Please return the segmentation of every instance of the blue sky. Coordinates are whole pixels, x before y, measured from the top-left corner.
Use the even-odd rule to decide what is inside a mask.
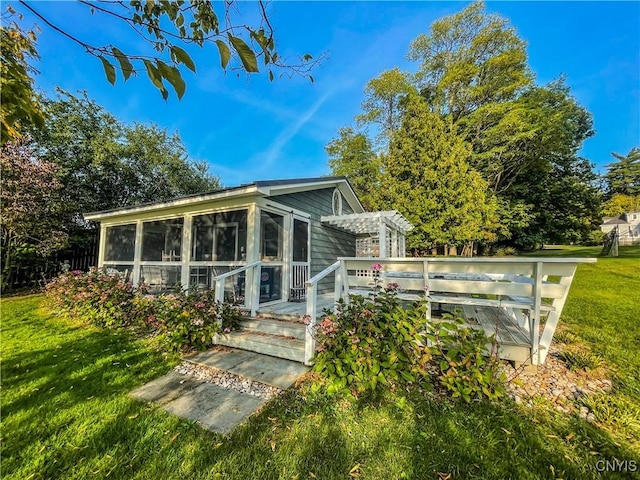
[[[468,2],[277,2],[268,5],[281,53],[295,60],[295,54],[327,54],[328,59],[314,70],[315,84],[303,78],[282,78],[270,83],[265,75],[238,75],[220,70],[217,49],[191,50],[199,73],[184,72],[188,90],[181,102],[172,94],[166,103],[143,74],[124,83],[120,77],[114,88],[106,81],[100,61],[84,53],[82,49],[38,21],[18,4],[11,4],[24,15],[23,27],[29,27],[36,23],[42,28],[37,44],[41,59],[37,64],[36,86],[49,94],[58,86],[72,92],[86,90],[90,97],[124,122],[153,122],[180,134],[192,158],[204,159],[227,186],[263,179],[317,176],[330,173],[324,148],[340,127],[353,124],[353,117],[359,113],[366,81],[395,66],[413,72],[416,66],[404,59],[411,39],[427,31],[432,21],[465,8]],[[601,167],[611,160],[610,152],[625,154],[640,143],[640,2],[487,2],[487,10],[507,17],[528,46],[529,63],[542,85],[564,74],[575,98],[593,114],[596,135],[585,143],[581,154]],[[68,2],[36,2],[33,6],[61,27],[94,44],[114,43],[129,52],[141,42],[120,26],[88,12],[87,8]],[[241,10],[250,12],[256,4],[240,3]]]

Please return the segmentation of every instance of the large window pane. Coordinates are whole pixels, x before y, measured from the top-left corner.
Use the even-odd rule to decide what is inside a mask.
[[[308,228],[309,224],[307,222],[294,219],[293,246],[293,262],[308,262]]]
[[[242,210],[196,216],[193,220],[192,235],[193,240],[192,255],[192,260],[197,261],[241,261],[246,259],[247,223],[247,210]]]
[[[167,220],[148,222],[143,223],[143,234],[142,257],[143,261],[181,261],[183,218]]]
[[[149,293],[154,294],[167,292],[172,290],[180,283],[181,275],[181,267],[177,266],[143,266],[141,269],[141,282],[147,286]]]
[[[106,227],[105,257],[104,258],[105,261],[134,261],[135,242],[136,234],[136,224],[129,224],[110,227]]]
[[[261,214],[261,257],[263,260],[282,261],[283,239],[283,216],[273,213],[262,211]]]

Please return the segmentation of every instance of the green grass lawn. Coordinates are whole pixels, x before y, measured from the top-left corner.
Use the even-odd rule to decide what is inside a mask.
[[[3,479],[86,478],[194,479],[203,478],[273,479],[389,479],[398,478],[437,479],[440,473],[463,479],[592,478],[639,478],[631,473],[597,473],[596,466],[599,459],[640,460],[640,248],[621,248],[621,257],[599,259],[598,264],[580,265],[561,324],[589,349],[605,359],[614,380],[614,392],[592,398],[589,405],[596,412],[597,424],[589,424],[576,416],[560,414],[541,401],[532,409],[507,401],[500,403],[451,404],[409,392],[386,393],[380,398],[362,400],[354,404],[316,392],[307,384],[272,401],[257,415],[226,438],[127,397],[128,391],[170,370],[180,359],[160,354],[151,340],[89,327],[77,321],[57,318],[40,306],[42,296],[3,298],[0,348],[2,367],[1,475]],[[600,249],[568,249],[541,251],[541,255],[596,256]]]

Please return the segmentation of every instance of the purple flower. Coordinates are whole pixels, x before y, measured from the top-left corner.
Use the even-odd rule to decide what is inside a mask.
[[[374,272],[378,272],[382,270],[383,268],[383,267],[380,263],[376,263],[372,265],[371,268]]]
[[[397,290],[400,288],[399,284],[395,282],[394,282],[387,284],[387,290],[393,290],[391,291]]]
[[[232,330],[228,327],[224,328],[224,333],[230,333],[231,331]]]

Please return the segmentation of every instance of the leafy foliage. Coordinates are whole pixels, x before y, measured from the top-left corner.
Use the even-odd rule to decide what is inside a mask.
[[[475,241],[492,239],[492,230],[497,207],[495,198],[487,193],[487,185],[478,172],[470,168],[468,163],[471,153],[467,144],[436,114],[430,112],[422,99],[414,94],[407,101],[406,111],[401,128],[392,137],[387,164],[382,182],[386,187],[382,193],[384,206],[398,209],[417,227],[407,235],[407,246],[415,251],[444,244],[459,245]]]
[[[17,141],[4,144],[0,149],[0,220],[2,255],[2,284],[3,290],[9,280],[9,274],[11,267],[30,257],[30,254],[47,255],[64,245],[67,239],[67,235],[55,219],[59,209],[63,185],[57,178],[58,169],[55,164],[40,159],[24,138]]]
[[[222,331],[230,331],[238,328],[240,313],[235,306],[215,302],[213,291],[194,291],[188,294],[180,290],[170,294],[153,296],[147,295],[145,287],[136,288],[120,274],[110,274],[103,270],[94,268],[88,273],[76,271],[63,274],[47,284],[46,293],[50,308],[62,314],[82,319],[102,328],[132,328],[141,332],[161,335],[165,347],[170,351],[178,351],[186,349],[196,349],[203,350],[213,345],[215,335]]]
[[[392,138],[402,134],[402,123],[413,124],[415,130],[432,128],[436,116],[448,126],[449,143],[464,143],[469,153],[464,156],[467,171],[479,173],[486,185],[480,187],[497,215],[496,221],[486,221],[483,226],[487,231],[481,239],[483,243],[497,242],[527,249],[546,242],[578,242],[586,240],[599,223],[600,198],[592,163],[578,155],[583,142],[593,134],[591,114],[572,97],[562,77],[544,86],[536,85],[527,61],[526,45],[506,19],[494,14],[488,14],[482,2],[475,2],[456,14],[444,17],[434,22],[427,33],[419,35],[409,46],[409,58],[418,63],[414,74],[393,69],[370,81],[365,88],[366,99],[362,106],[363,113],[356,117],[361,123],[379,125],[381,134],[391,139],[387,148],[378,154],[382,187],[364,181],[372,172],[361,173],[359,157],[343,149],[340,153],[340,168],[354,184],[360,182],[366,194],[407,187],[391,169],[398,156],[407,154]],[[395,208],[416,219],[427,218],[419,211],[423,203],[403,206],[387,201],[381,203],[387,208]],[[455,185],[449,195],[441,196],[442,209],[457,209]],[[405,172],[412,166],[423,175],[423,165],[410,155],[404,160]],[[447,163],[436,148],[431,154],[432,162]],[[418,91],[423,103],[420,115],[416,118],[416,95]],[[458,245],[469,240],[463,234],[448,242]],[[469,199],[463,195],[459,202],[465,204]],[[428,242],[417,246],[422,249],[432,244]]]
[[[364,125],[376,124],[379,130],[378,141],[387,148],[392,135],[400,128],[404,111],[403,106],[404,98],[411,93],[416,93],[415,87],[410,82],[408,75],[396,68],[381,73],[378,77],[369,81],[365,87],[365,99],[362,104],[363,113],[355,117],[358,123]]]
[[[418,316],[418,310],[422,309],[424,314],[424,306],[406,309],[402,308],[393,289],[385,289],[370,299],[359,296],[351,296],[348,303],[341,300],[335,313],[327,314],[316,329],[316,337],[319,345],[315,359],[314,369],[326,375],[332,382],[328,389],[331,393],[350,387],[357,392],[374,391],[379,383],[387,385],[406,382],[421,382],[426,373],[426,364],[430,357],[429,351],[421,348],[419,329],[424,320],[424,315]]]
[[[447,315],[443,321],[428,325],[426,338],[430,340],[438,351],[440,359],[437,363],[441,373],[438,379],[440,385],[450,392],[453,398],[461,398],[467,402],[481,398],[496,399],[506,394],[506,375],[500,371],[500,364],[497,352],[497,342],[494,334],[487,338],[485,332],[471,328],[465,324],[463,319]],[[491,347],[487,353],[487,344]]]
[[[34,31],[22,31],[14,24],[0,27],[0,83],[1,145],[10,140],[17,140],[22,134],[22,130],[31,124],[40,128],[43,124],[43,114],[34,89],[32,75],[36,72],[29,62],[37,59],[38,55],[34,45],[36,38]]]
[[[605,180],[608,187],[608,193],[613,195],[618,194],[634,197],[640,196],[640,147],[634,147],[627,155],[623,156],[616,153],[612,153],[616,161],[606,166],[608,170],[605,176]]]
[[[626,212],[640,211],[640,194],[634,196],[618,193],[614,193],[610,198],[603,203],[603,209],[602,211],[605,216],[616,217]]]
[[[484,398],[497,399],[505,393],[504,376],[500,374],[496,338],[489,339],[483,332],[464,326],[461,318],[438,322],[425,322],[428,299],[410,304],[398,296],[397,284],[381,285],[379,277],[374,277],[373,292],[370,297],[350,296],[349,301],[340,300],[335,313],[328,311],[316,328],[317,351],[314,360],[314,370],[329,378],[328,392],[333,393],[348,390],[356,394],[375,391],[381,385],[391,388],[411,384],[430,390],[435,385],[466,401]],[[488,343],[492,347],[486,356]],[[376,272],[376,264],[371,267]]]
[[[194,45],[201,48],[215,44],[222,69],[238,69],[248,73],[258,73],[260,61],[267,69],[271,81],[274,77],[274,70],[307,77],[314,81],[309,72],[316,63],[309,54],[302,55],[297,62],[291,63],[280,57],[276,44],[266,5],[261,1],[250,4],[232,0],[221,4],[206,1],[190,2],[183,0],[164,2],[134,0],[130,2],[120,2],[115,6],[111,4],[81,1],[101,22],[125,23],[146,41],[143,45],[151,50],[140,53],[133,53],[124,47],[120,48],[113,44],[97,45],[90,40],[81,39],[71,31],[64,31],[36,9],[33,4],[22,3],[22,7],[30,11],[46,25],[78,45],[87,53],[96,57],[102,63],[107,81],[114,85],[120,73],[124,81],[140,72],[144,72],[153,86],[158,89],[164,99],[168,98],[170,85],[179,99],[185,94],[186,84],[181,71],[182,66],[195,73],[197,66],[185,48]],[[242,8],[255,7],[251,15],[241,13]],[[247,22],[247,17],[254,21]]]
[[[372,210],[378,207],[378,190],[381,182],[380,173],[380,160],[373,150],[372,144],[364,133],[357,133],[351,128],[345,127],[339,130],[338,137],[333,139],[325,148],[329,158],[329,165],[334,175],[347,176],[350,180],[351,184],[365,208]]]

